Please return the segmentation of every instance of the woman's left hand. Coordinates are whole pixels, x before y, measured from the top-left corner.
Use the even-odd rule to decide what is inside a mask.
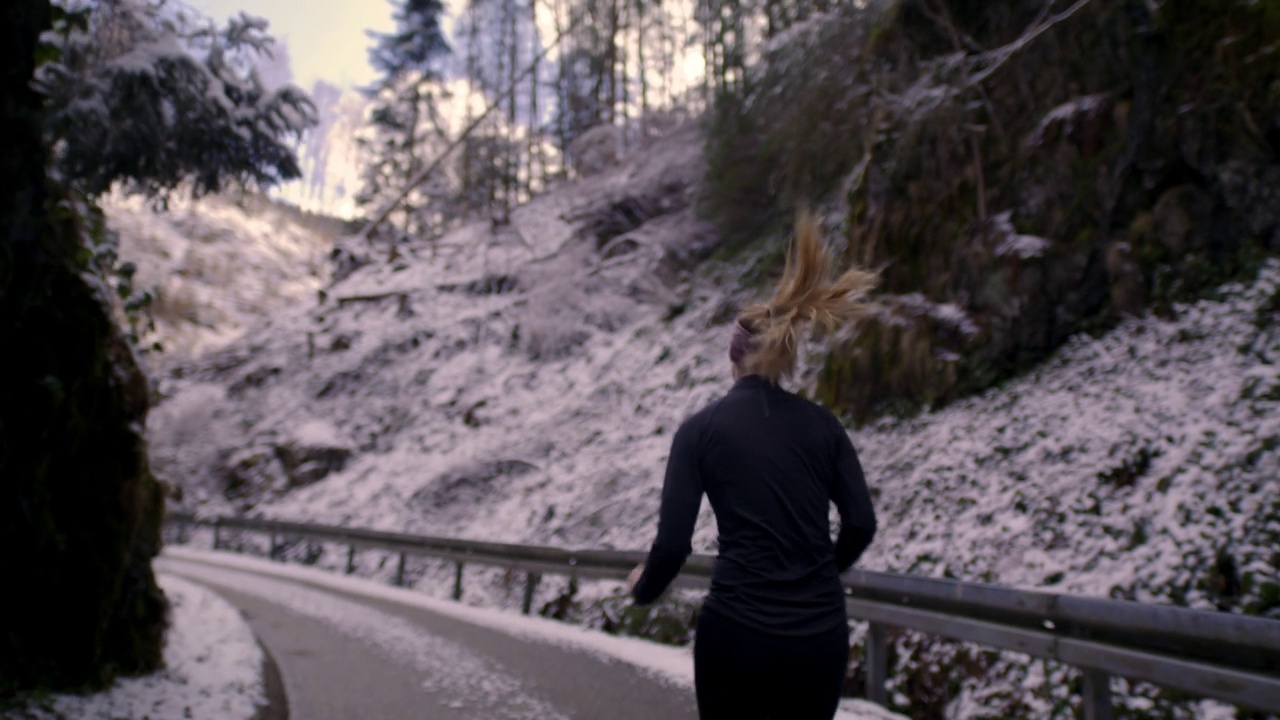
[[[632,594],[636,585],[643,574],[645,568],[645,564],[641,563],[632,570],[626,580],[625,585],[626,591],[628,595]]]

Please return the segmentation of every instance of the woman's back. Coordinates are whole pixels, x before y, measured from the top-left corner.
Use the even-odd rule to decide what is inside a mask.
[[[706,605],[750,626],[775,634],[803,635],[821,632],[846,622],[839,572],[859,555],[874,533],[875,522],[861,470],[847,434],[828,411],[755,375],[740,379],[726,396],[688,419],[679,429],[668,461],[659,531],[651,561],[656,563],[635,593],[643,603],[653,586],[664,587],[689,552],[688,542],[704,491],[716,513],[720,548]],[[833,547],[827,515],[833,500],[841,514],[841,538]]]
[[[834,490],[843,482],[863,483],[860,468],[852,478],[841,478],[841,457],[849,440],[835,418],[826,410],[755,375],[741,379],[728,395],[707,409],[700,463],[704,490],[716,514],[719,536],[719,550],[708,605],[756,628],[780,634],[812,634],[845,622],[843,599],[828,517]]]
[[[804,634],[824,630],[843,621],[844,615],[828,520],[832,484],[835,479],[835,437],[822,409],[753,375],[738,382],[727,396],[708,409],[701,464],[705,492],[716,514],[719,536],[719,550],[709,605],[760,629],[787,634]]]

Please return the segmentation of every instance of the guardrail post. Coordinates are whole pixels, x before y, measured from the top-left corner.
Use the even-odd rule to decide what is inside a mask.
[[[404,552],[400,552],[394,583],[397,586],[403,586],[404,582],[405,558]]]
[[[215,518],[213,526],[213,549],[217,550],[221,549],[221,522],[220,518]]]
[[[526,576],[526,581],[522,605],[522,611],[524,615],[529,615],[531,611],[534,594],[540,579],[540,574],[532,572],[528,572]]]
[[[345,570],[345,574],[349,575],[354,572],[354,563],[355,545],[350,543],[348,550]]]
[[[1110,684],[1110,676],[1105,672],[1091,668],[1082,668],[1082,699],[1084,720],[1112,720],[1113,712]]]
[[[886,692],[886,684],[888,677],[887,637],[884,625],[874,622],[870,622],[866,639],[866,651],[865,655],[866,671],[866,696],[868,700],[881,706],[886,706],[887,701]]]
[[[270,536],[269,559],[276,560],[279,546],[276,533],[271,533]]]
[[[455,561],[454,587],[453,588],[452,599],[456,601],[460,600],[462,596],[463,563],[460,561]]]

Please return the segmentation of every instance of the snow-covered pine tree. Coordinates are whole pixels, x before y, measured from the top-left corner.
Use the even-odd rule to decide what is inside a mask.
[[[267,21],[241,13],[223,28],[168,1],[120,0],[97,3],[86,0],[63,0],[54,33],[47,35],[49,60],[41,66],[36,81],[48,99],[45,132],[54,177],[93,197],[121,182],[126,190],[159,196],[188,181],[195,195],[216,192],[229,181],[269,185],[301,175],[290,141],[315,122],[314,107],[305,94],[293,85],[268,90],[255,68],[255,58],[271,52],[273,39],[266,34]]]

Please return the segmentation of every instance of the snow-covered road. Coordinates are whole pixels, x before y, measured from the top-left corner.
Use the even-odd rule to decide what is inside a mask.
[[[240,609],[279,667],[291,717],[315,719],[360,717],[505,718],[697,718],[692,691],[692,664],[690,650],[608,635],[553,621],[433,599],[416,592],[305,568],[227,554],[172,548],[156,563],[159,570],[209,587]],[[847,701],[841,720],[898,718],[861,702]]]
[[[632,665],[453,618],[411,604],[306,582],[184,559],[169,558],[162,561],[163,571],[209,586],[240,609],[279,667],[292,717],[320,720],[343,720],[354,717],[401,718],[566,720],[570,718],[696,718],[692,695],[687,690]]]
[[[162,585],[173,603],[172,624],[166,639],[165,669],[151,676],[119,680],[107,691],[91,696],[55,695],[36,703],[17,716],[26,720],[103,720],[144,716],[154,720],[269,720],[286,715],[297,720],[364,717],[373,718],[503,719],[696,718],[691,650],[615,636],[546,619],[430,598],[422,593],[304,567],[226,553],[171,547],[155,563]],[[859,700],[844,700],[838,720],[903,720],[899,716]],[[264,662],[260,642],[274,662]]]

